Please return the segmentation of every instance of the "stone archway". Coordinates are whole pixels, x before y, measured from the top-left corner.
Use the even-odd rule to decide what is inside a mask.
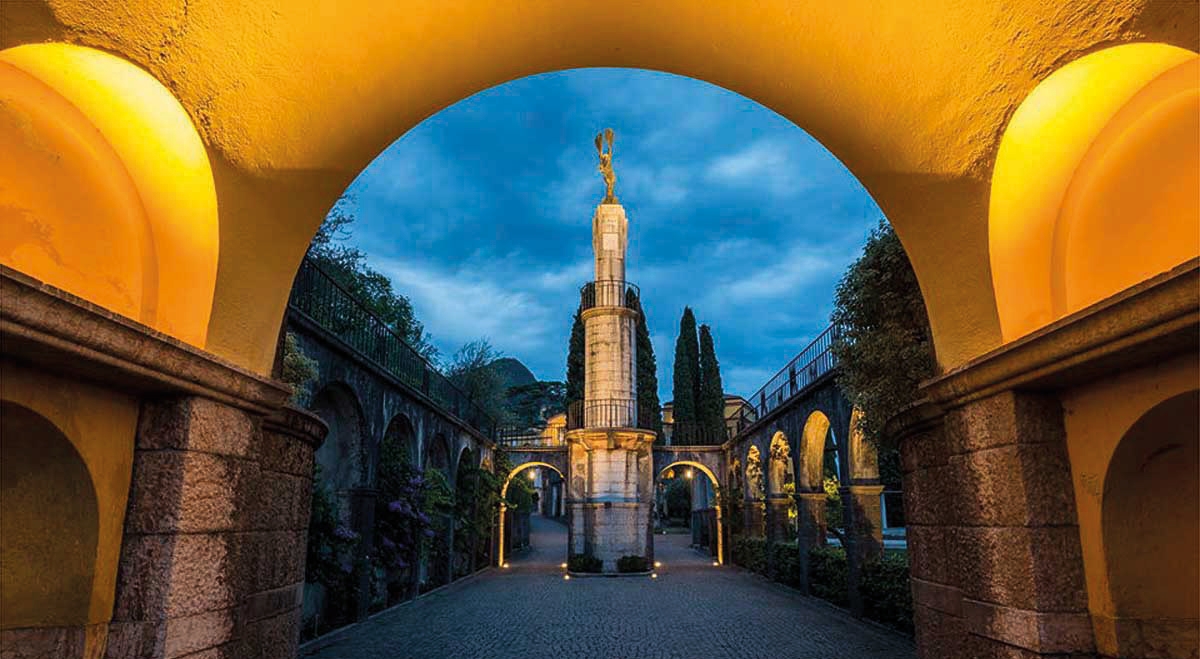
[[[98,655],[97,641],[103,643],[104,634],[88,633],[91,618],[100,523],[97,496],[86,464],[65,434],[46,418],[24,406],[6,401],[0,403],[0,487],[0,507],[4,512],[4,532],[0,539],[0,561],[6,566],[0,573],[0,605],[5,613],[0,629],[0,642],[6,647],[21,647],[55,656],[65,648],[51,641],[61,639],[80,652],[69,659]],[[22,634],[9,637],[8,630],[23,630]]]
[[[1115,656],[1147,656],[1154,652],[1169,656],[1184,656],[1196,648],[1200,598],[1200,536],[1197,532],[1200,504],[1200,389],[1167,398],[1142,415],[1124,435],[1113,454],[1103,483],[1102,524],[1106,588],[1092,594],[1099,612],[1097,642],[1104,654]],[[1164,639],[1171,639],[1169,649],[1160,645]]]
[[[715,521],[715,531],[712,535],[715,539],[716,546],[715,553],[717,564],[725,565],[725,552],[724,541],[725,537],[724,516],[720,502],[719,494],[722,484],[712,469],[699,461],[691,460],[674,460],[656,470],[655,479],[656,483],[661,480],[666,472],[677,467],[684,467],[697,470],[706,476],[713,487],[715,495],[713,505]]]
[[[531,460],[520,464],[512,468],[505,479],[500,491],[497,558],[496,565],[502,568],[509,567],[505,557],[506,545],[506,516],[508,509],[506,497],[511,483],[516,476],[521,472],[531,468],[546,468],[552,470],[565,481],[566,477],[564,473],[559,467],[547,462]]]

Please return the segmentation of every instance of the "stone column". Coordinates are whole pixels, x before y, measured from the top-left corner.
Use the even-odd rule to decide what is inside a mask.
[[[978,657],[1020,648],[1021,656],[1084,655],[1094,651],[1070,466],[1066,450],[1062,408],[1055,397],[1009,391],[971,402],[949,412],[945,420],[946,447],[949,453],[947,469],[953,496],[959,499],[959,526],[955,548],[961,572],[962,614],[968,634],[966,653]]]
[[[763,501],[759,500],[752,500],[744,502],[744,515],[745,531],[746,535],[754,537],[761,537],[765,536],[765,505]]]
[[[771,496],[766,502],[766,513],[765,517],[766,523],[766,537],[769,542],[788,542],[792,540],[788,515],[788,511],[792,502],[791,497],[785,494]]]
[[[207,650],[232,656],[294,657],[297,648],[302,598],[313,451],[325,431],[319,419],[293,409],[266,423],[230,406],[197,397],[182,397],[144,403],[135,445],[133,474],[116,590],[116,603],[105,656],[114,659],[177,657]]]
[[[798,539],[801,545],[809,547],[823,547],[826,542],[827,525],[826,520],[826,495],[824,491],[818,492],[804,492],[795,494],[798,516]]]
[[[882,554],[882,534],[881,529],[879,496],[883,488],[877,485],[850,485],[839,489],[846,529],[845,540],[845,549],[847,560],[847,589],[851,612],[861,616],[865,608],[861,592],[863,566],[870,561],[879,559]]]

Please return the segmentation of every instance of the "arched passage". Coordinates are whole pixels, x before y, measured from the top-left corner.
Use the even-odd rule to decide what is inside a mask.
[[[687,460],[677,460],[661,468],[656,475],[655,480],[660,481],[667,472],[677,467],[685,467],[699,471],[707,477],[715,492],[719,495],[714,497],[713,506],[715,512],[716,526],[715,536],[716,540],[716,557],[718,564],[724,565],[725,561],[724,552],[724,521],[719,496],[721,483],[711,469],[699,462]]]
[[[1200,613],[1200,389],[1167,398],[1147,412],[1124,434],[1113,455],[1103,484],[1102,531],[1112,620],[1122,621],[1097,640],[1108,646],[1104,650],[1120,656],[1150,656],[1154,638],[1173,639],[1177,644],[1190,636],[1179,631],[1189,629],[1194,651],[1195,631]],[[1184,656],[1189,649],[1184,647],[1173,647],[1164,656]]]
[[[92,620],[91,612],[100,524],[97,497],[88,468],[68,438],[48,419],[21,405],[5,401],[0,403],[0,510],[4,510],[0,538],[0,608],[4,613],[0,631],[25,628],[64,628],[79,636],[79,657],[92,655],[94,639],[84,642],[84,630]]]
[[[811,413],[806,421],[802,432],[801,453],[800,459],[801,465],[799,482],[797,488],[806,491],[818,491],[822,489],[824,478],[824,458],[831,424],[829,418],[822,412],[818,410]]]
[[[523,471],[533,468],[547,468],[555,472],[561,478],[565,481],[565,476],[559,468],[547,462],[535,461],[528,461],[512,468],[501,486],[499,508],[498,539],[497,566],[505,567],[506,538],[505,534],[506,528],[507,498],[509,487],[515,477]]]
[[[320,481],[338,496],[343,519],[349,520],[349,494],[351,489],[363,486],[368,482],[368,444],[363,414],[358,399],[349,387],[340,383],[331,383],[315,395],[310,408],[330,427],[326,439],[316,453],[315,460],[320,467]]]
[[[402,455],[409,464],[417,464],[419,449],[416,433],[411,420],[404,414],[397,414],[390,421],[384,434],[383,441],[384,452],[395,452],[397,456]]]

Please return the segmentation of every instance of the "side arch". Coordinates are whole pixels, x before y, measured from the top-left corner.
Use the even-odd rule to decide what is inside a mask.
[[[664,473],[678,466],[684,466],[696,469],[708,477],[717,495],[713,503],[716,516],[717,561],[721,565],[725,565],[724,546],[724,515],[720,503],[720,493],[722,484],[713,471],[707,466],[699,462],[690,460],[676,460],[660,468],[655,476],[655,481],[661,480]]]
[[[0,535],[0,607],[5,611],[0,627],[0,639],[4,630],[26,628],[65,628],[73,632],[86,628],[93,621],[92,604],[96,582],[100,525],[98,497],[88,467],[68,437],[51,421],[31,409],[9,401],[0,401],[0,509],[4,517],[4,533]]]
[[[330,427],[326,439],[316,452],[315,459],[322,469],[321,480],[342,497],[352,488],[364,486],[371,482],[371,471],[369,463],[369,437],[364,413],[358,397],[350,386],[340,381],[326,384],[313,398],[310,408]]]
[[[805,422],[802,433],[800,462],[801,466],[797,488],[807,491],[819,491],[823,486],[824,455],[831,424],[828,415],[818,410],[812,412]]]
[[[148,72],[123,59],[100,50],[62,43],[39,43],[0,50],[0,150],[7,155],[0,163],[0,216],[7,230],[0,237],[0,263],[197,347],[206,348],[216,284],[219,238],[216,189],[207,151],[188,114],[173,94]]]
[[[512,468],[505,479],[500,492],[497,552],[497,567],[506,567],[505,556],[505,520],[507,509],[506,499],[509,486],[517,474],[527,469],[537,467],[551,469],[565,481],[565,474],[558,467],[547,462],[537,461],[528,461]]]
[[[1197,257],[1200,242],[1200,129],[1195,118],[1200,109],[1200,58],[1190,50],[1157,43],[1134,43],[1103,49],[1073,61],[1045,78],[1021,103],[1003,132],[991,181],[988,224],[989,256],[1002,341],[1010,342],[1071,313]]]

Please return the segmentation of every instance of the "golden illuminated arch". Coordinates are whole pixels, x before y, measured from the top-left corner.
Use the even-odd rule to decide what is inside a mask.
[[[219,240],[216,191],[207,153],[188,115],[177,99],[150,74],[122,59],[99,50],[59,43],[25,45],[0,51],[0,182],[0,218],[6,230],[0,234],[0,263],[198,347],[205,347],[216,279]]]
[[[565,477],[561,470],[547,462],[535,461],[530,461],[512,468],[505,480],[500,492],[501,508],[505,507],[505,500],[508,488],[513,479],[519,472],[532,467],[539,467],[548,468],[552,470],[565,480]]]
[[[789,484],[795,484],[794,468],[789,441],[784,433],[777,431],[772,438],[769,451],[770,457],[768,472],[768,495],[774,497],[783,495],[785,491],[785,486]]]
[[[1118,46],[1095,52],[1066,65],[1041,82],[1017,109],[1006,129],[996,157],[989,211],[989,253],[1003,341],[1010,341],[1200,255],[1200,69],[1200,60],[1194,52],[1168,45],[1143,43]]]
[[[175,0],[143,0],[136,11],[112,11],[110,3],[58,0],[49,4],[12,2],[0,46],[60,40],[83,41],[137,63],[168,84],[200,128],[218,177],[221,213],[220,264],[206,348],[256,372],[269,372],[292,277],[317,226],[345,187],[382,149],[426,117],[480,90],[527,75],[580,67],[613,66],[664,71],[707,81],[755,100],[806,130],[841,160],[875,198],[904,243],[921,285],[941,366],[953,367],[1002,343],[989,263],[988,216],[989,183],[1004,122],[1045,73],[1107,43],[1154,40],[1194,50],[1199,47],[1196,3],[1136,2],[1097,3],[1087,11],[1063,11],[1058,3],[1022,0],[1002,4],[945,0],[897,3],[768,1],[755,4],[568,0],[534,3],[461,0],[448,12],[441,3],[378,3],[369,11],[333,10],[323,0],[214,0],[192,7],[183,20]],[[875,24],[891,26],[866,40],[854,37]]]
[[[849,475],[852,482],[879,480],[878,452],[875,444],[865,438],[861,425],[863,416],[860,409],[854,408],[851,414],[849,428],[849,439],[847,448],[849,467]]]
[[[660,469],[656,480],[661,479],[666,472],[678,466],[685,466],[697,469],[707,476],[714,488],[714,492],[718,493],[717,500],[713,502],[716,517],[717,563],[723,565],[725,561],[724,552],[724,528],[723,511],[720,504],[720,498],[721,484],[714,473],[706,466],[699,462],[687,460],[677,460]]]
[[[802,433],[801,452],[801,471],[797,491],[816,491],[821,489],[823,485],[823,480],[824,457],[826,442],[830,427],[830,421],[824,413],[818,410],[811,413],[805,423]]]

